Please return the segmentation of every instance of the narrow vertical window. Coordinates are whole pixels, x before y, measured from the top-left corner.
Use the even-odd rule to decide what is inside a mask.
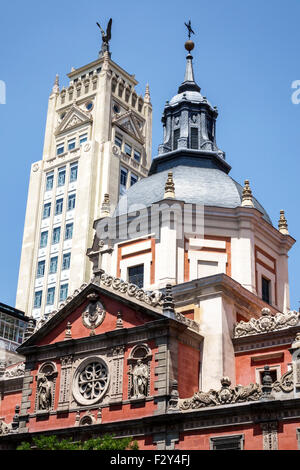
[[[70,170],[70,182],[73,182],[77,180],[78,166],[77,162],[76,164],[71,165]]]
[[[132,173],[131,176],[130,180],[130,184],[131,186],[137,182],[138,180],[138,176],[136,174]]]
[[[52,174],[48,174],[46,177],[46,191],[48,191],[52,190],[53,186],[53,182],[54,178],[53,172]]]
[[[37,277],[43,277],[45,272],[45,260],[43,260],[38,262],[37,271]]]
[[[47,302],[46,300],[47,305],[52,305],[54,304],[55,288],[56,287],[50,287],[52,288],[48,288],[47,295]]]
[[[262,277],[262,300],[263,300],[269,304],[270,304],[270,280],[266,279],[267,278]]]
[[[54,274],[58,271],[57,270],[58,257],[56,256],[57,257],[53,257],[50,259],[49,274]]]
[[[65,168],[61,169],[59,169],[58,174],[58,186],[63,186],[65,184],[65,180],[66,172]]]
[[[174,132],[173,137],[173,150],[176,150],[178,147],[178,140],[180,136],[180,129],[176,129]]]
[[[126,168],[121,167],[120,176],[120,194],[122,195],[126,191],[127,179],[128,172]]]
[[[63,199],[61,198],[57,200],[56,199],[55,211],[55,215],[60,215],[62,213],[63,207]]]
[[[43,219],[45,219],[49,217],[50,217],[51,207],[51,203],[45,203],[43,209]]]
[[[43,248],[47,246],[48,236],[48,231],[45,231],[41,233],[40,244],[40,248]]]
[[[72,194],[68,196],[68,211],[75,209],[76,194]]]
[[[63,255],[62,270],[66,270],[70,269],[70,265],[71,253],[66,253]]]
[[[61,229],[60,227],[57,227],[53,229],[53,235],[52,244],[56,244],[59,243],[60,239],[60,235]]]
[[[194,127],[191,127],[190,132],[191,130],[191,149],[198,149],[198,128]]]
[[[128,268],[128,281],[133,284],[134,284],[140,288],[142,288],[144,284],[144,265],[142,264],[140,265],[139,265],[131,267]]]
[[[64,301],[67,297],[68,293],[68,284],[62,284],[60,287],[60,292],[59,299],[60,301]]]
[[[72,239],[73,233],[73,223],[71,223],[66,225],[65,234],[65,240]]]
[[[37,291],[36,293],[35,291],[34,300],[34,308],[39,308],[41,307],[42,297],[42,291]]]
[[[56,154],[59,155],[63,154],[64,152],[64,144],[61,144],[57,145],[57,147]]]

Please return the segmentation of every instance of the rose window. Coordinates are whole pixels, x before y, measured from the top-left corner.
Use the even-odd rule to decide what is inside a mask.
[[[74,395],[77,401],[82,404],[91,404],[97,402],[105,392],[107,388],[109,380],[109,377],[107,365],[101,360],[96,360],[96,357],[94,360],[87,363],[85,361],[79,369],[76,375]]]

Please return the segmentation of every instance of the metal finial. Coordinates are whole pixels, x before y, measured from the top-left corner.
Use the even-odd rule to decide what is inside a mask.
[[[192,28],[191,25],[191,21],[190,19],[188,23],[184,23],[188,30],[188,37],[190,41],[191,35],[191,34],[195,34],[195,33]]]

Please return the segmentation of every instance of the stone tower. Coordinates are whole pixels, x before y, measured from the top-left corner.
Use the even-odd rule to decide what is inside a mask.
[[[138,95],[135,90],[137,82],[134,77],[110,59],[110,51],[100,53],[97,60],[70,72],[68,86],[60,88],[57,75],[49,99],[42,161],[32,163],[16,302],[16,306],[30,316],[40,318],[54,310],[68,297],[69,293],[91,278],[91,265],[85,253],[91,244],[93,235],[93,221],[100,216],[104,201],[106,212],[108,199],[112,211],[116,205],[120,195],[131,185],[147,175],[151,162],[152,110],[148,84],[144,97]]]

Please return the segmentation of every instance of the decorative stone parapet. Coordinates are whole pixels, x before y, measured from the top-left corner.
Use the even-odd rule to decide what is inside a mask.
[[[207,392],[198,391],[190,399],[179,399],[179,410],[186,411],[207,407],[238,403],[249,401],[255,401],[260,399],[262,395],[262,391],[260,385],[251,383],[250,385],[246,386],[237,385],[233,388],[230,388],[231,382],[227,376],[221,379],[222,388],[218,391],[212,389]]]
[[[26,363],[22,362],[17,364],[16,365],[5,370],[4,375],[3,373],[3,378],[6,379],[20,377],[24,376],[25,368],[25,364]]]
[[[283,313],[278,313],[273,316],[268,308],[262,309],[262,314],[260,318],[251,318],[249,322],[242,321],[235,324],[233,338],[237,338],[264,333],[271,332],[284,329],[289,327],[300,326],[300,313],[295,311],[291,311],[285,314]]]

